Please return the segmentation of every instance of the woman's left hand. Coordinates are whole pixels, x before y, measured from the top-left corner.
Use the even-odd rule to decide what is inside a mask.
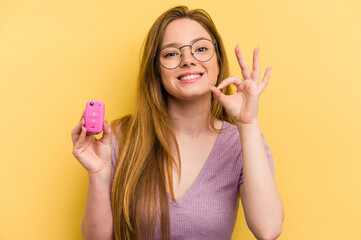
[[[251,73],[246,62],[241,53],[238,44],[235,49],[235,53],[243,76],[243,80],[236,76],[232,76],[224,80],[216,87],[212,86],[211,89],[215,97],[225,108],[227,112],[236,125],[258,123],[258,105],[260,96],[267,84],[270,76],[271,67],[267,68],[264,75],[263,80],[259,82],[260,77],[259,48],[254,49],[253,56],[253,68]],[[220,90],[226,87],[231,84],[236,85],[236,90],[234,94],[228,95],[223,94]]]

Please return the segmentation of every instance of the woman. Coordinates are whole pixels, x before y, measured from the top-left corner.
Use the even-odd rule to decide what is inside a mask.
[[[229,77],[228,63],[222,41],[209,15],[203,10],[190,10],[186,7],[180,6],[168,10],[157,19],[151,28],[144,43],[138,81],[137,100],[133,114],[114,121],[110,127],[105,120],[103,136],[99,141],[85,132],[83,116],[72,132],[74,155],[89,173],[89,183],[86,204],[82,221],[82,236],[87,239],[231,239],[238,208],[238,196],[241,197],[247,224],[257,239],[275,239],[280,235],[283,218],[283,206],[273,176],[273,158],[261,132],[257,117],[259,97],[267,85],[271,68],[267,68],[263,78],[260,83],[259,48],[254,50],[252,72],[248,67],[237,45],[235,52],[244,79],[235,76]],[[230,88],[232,84],[238,89],[232,95]]]

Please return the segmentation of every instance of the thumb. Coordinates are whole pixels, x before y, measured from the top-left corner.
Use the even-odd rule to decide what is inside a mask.
[[[107,120],[108,119],[105,119],[103,127],[104,130],[102,138],[104,142],[110,144],[108,143],[112,143],[111,142],[112,131],[110,126]]]
[[[213,86],[211,86],[210,89],[212,92],[215,98],[224,106],[225,104],[226,98],[225,100],[226,96],[226,95],[221,92],[217,87]]]

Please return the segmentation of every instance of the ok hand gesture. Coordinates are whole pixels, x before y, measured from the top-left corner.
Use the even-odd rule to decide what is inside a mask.
[[[253,68],[251,72],[245,60],[242,55],[238,45],[235,47],[235,53],[242,73],[243,79],[235,76],[232,76],[224,80],[216,87],[212,86],[211,89],[215,97],[225,108],[227,112],[236,125],[257,123],[258,107],[260,96],[267,84],[270,76],[271,67],[267,68],[264,75],[263,80],[259,82],[260,77],[259,48],[254,49],[253,54]],[[226,87],[231,84],[236,85],[236,92],[231,95],[225,95],[219,90]]]

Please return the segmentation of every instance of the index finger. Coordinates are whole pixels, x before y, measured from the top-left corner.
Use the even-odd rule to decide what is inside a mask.
[[[82,127],[84,124],[84,120],[81,119],[79,122],[74,128],[71,133],[72,140],[73,144],[73,146],[79,137],[82,131]]]
[[[78,139],[80,134],[81,134],[82,128],[83,124],[84,126],[84,121],[85,111],[84,109],[81,117],[78,123],[72,131],[71,135],[72,137],[73,144],[75,144],[76,140]]]
[[[82,117],[81,115],[80,121],[84,118],[85,114],[85,110],[83,110]]]

